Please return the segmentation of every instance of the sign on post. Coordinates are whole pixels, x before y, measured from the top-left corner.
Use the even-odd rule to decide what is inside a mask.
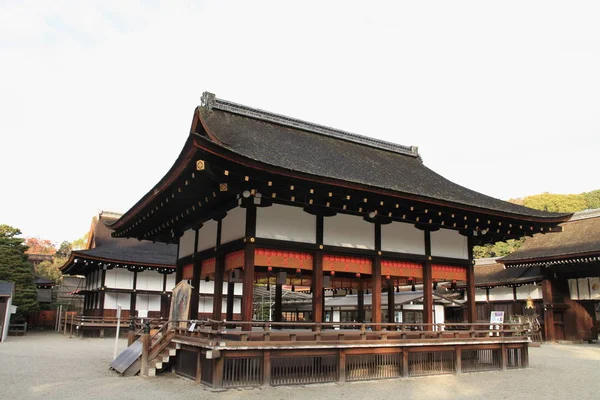
[[[500,325],[497,324],[503,324],[504,322],[504,311],[492,311],[490,317],[490,329],[491,330],[493,329],[496,330],[500,329]],[[497,332],[496,331],[495,336],[500,336],[499,332]],[[494,334],[490,331],[489,336],[494,336]]]

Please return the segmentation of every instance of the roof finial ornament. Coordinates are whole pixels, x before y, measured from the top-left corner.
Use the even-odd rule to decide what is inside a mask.
[[[208,92],[204,91],[201,97],[201,106],[206,108],[207,110],[211,110],[216,102],[216,98],[215,94]]]

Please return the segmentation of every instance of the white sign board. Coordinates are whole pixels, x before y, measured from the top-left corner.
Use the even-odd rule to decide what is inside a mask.
[[[503,324],[504,322],[504,311],[492,311],[490,317],[490,324]],[[501,327],[498,325],[490,325],[490,330],[494,329],[498,329]],[[493,335],[495,334],[491,332],[490,331],[489,336],[495,336]],[[499,332],[494,335],[496,336],[500,336]]]

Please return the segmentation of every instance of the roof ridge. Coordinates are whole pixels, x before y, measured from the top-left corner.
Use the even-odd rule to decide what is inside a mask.
[[[208,92],[203,92],[201,99],[201,106],[209,110],[216,109],[229,112],[256,119],[262,120],[327,136],[352,142],[417,158],[422,160],[418,152],[418,146],[407,146],[369,137],[314,123],[260,109],[254,108],[226,100],[216,98],[215,94]]]
[[[576,212],[572,216],[569,221],[574,221],[592,218],[599,217],[600,217],[600,208],[596,208],[598,209],[588,209]]]

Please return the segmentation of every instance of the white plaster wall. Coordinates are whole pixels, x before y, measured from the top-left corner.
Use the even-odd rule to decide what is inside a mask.
[[[201,279],[200,284],[199,293],[206,294],[213,294],[214,292],[214,281],[210,280],[207,282]]]
[[[468,250],[467,237],[460,234],[458,231],[446,229],[441,229],[437,231],[431,232],[431,251],[433,256],[464,259],[468,259]]]
[[[130,310],[131,294],[129,293],[117,293],[105,292],[104,309],[117,309],[119,304],[123,310]]]
[[[425,255],[424,231],[417,229],[412,224],[397,222],[393,222],[389,224],[382,225],[381,229],[382,241],[382,250],[387,251]]]
[[[492,301],[510,300],[514,300],[513,289],[512,287],[495,287],[489,289],[489,300]]]
[[[166,291],[172,291],[176,284],[175,283],[176,278],[175,273],[170,273],[172,274],[167,274]]]
[[[182,258],[189,255],[193,254],[194,250],[195,232],[193,229],[187,229],[184,233],[179,240],[179,251],[178,258]]]
[[[206,250],[207,249],[216,247],[217,229],[218,224],[215,220],[206,221],[199,231],[198,242],[198,251]]]
[[[212,297],[200,297],[199,299],[199,303],[198,312],[203,313],[211,313],[213,310],[213,301]]]
[[[340,311],[338,310],[334,310],[332,316],[332,322],[340,322]]]
[[[444,306],[440,305],[434,305],[434,317],[433,319],[434,323],[444,323],[445,321],[445,313]]]
[[[161,295],[153,295],[137,294],[136,303],[136,310],[157,311],[161,311]]]
[[[221,240],[221,244],[223,244],[245,237],[246,208],[237,207],[229,211],[228,212],[226,217],[222,221]],[[262,208],[257,209],[261,210]]]
[[[147,271],[142,271],[137,274],[136,290],[144,290],[163,291],[163,275],[156,271],[145,270]]]
[[[234,314],[237,314],[241,313],[242,299],[237,298],[235,299],[234,300],[234,311],[233,309]]]
[[[368,222],[357,216],[342,214],[337,214],[336,216],[324,218],[324,244],[337,246],[366,249],[374,249],[374,224]]]
[[[590,298],[590,291],[589,282],[587,278],[583,278],[581,279],[577,279],[578,286],[579,298],[583,300],[589,300]]]
[[[269,207],[261,207],[257,208],[257,218],[256,235],[257,237],[300,242],[311,243],[316,243],[316,216],[304,212],[302,208],[296,207],[274,204]]]
[[[526,300],[530,295],[533,300],[542,299],[542,293],[541,286],[535,285],[525,285],[516,288],[516,294],[518,300]]]
[[[126,269],[122,268],[114,268],[106,271],[105,282],[106,287],[108,288],[129,289],[133,289],[133,283],[134,273]]]
[[[487,301],[486,289],[475,288],[475,301],[478,302],[483,302]]]

